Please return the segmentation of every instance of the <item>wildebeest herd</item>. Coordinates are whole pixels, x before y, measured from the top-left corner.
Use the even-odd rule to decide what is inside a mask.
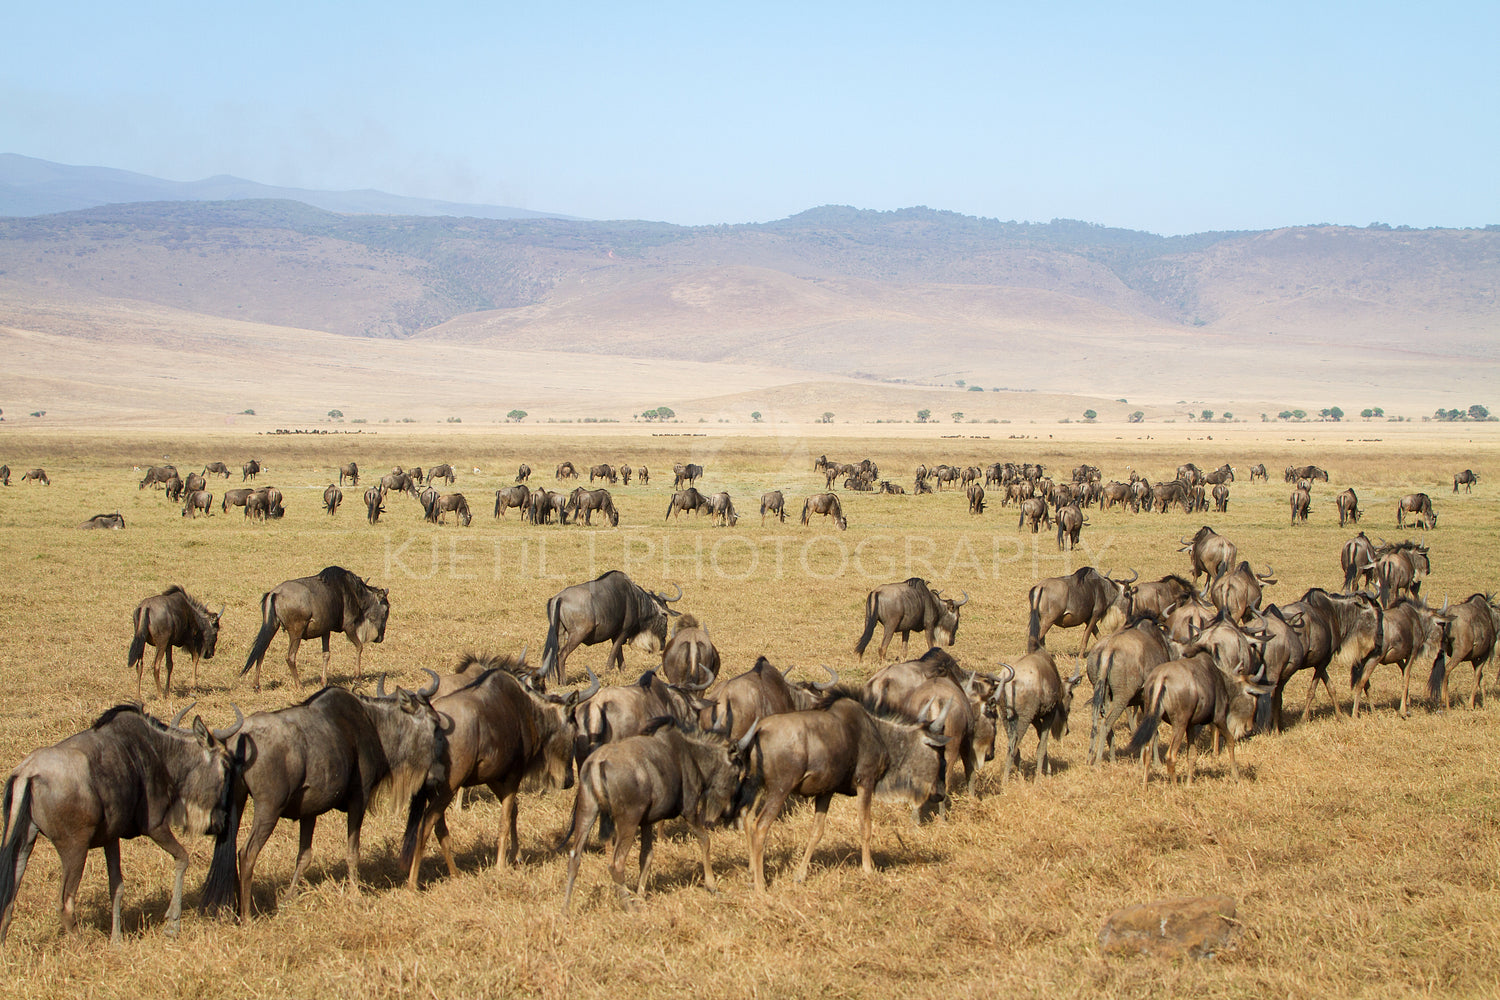
[[[365,644],[382,642],[391,605],[388,592],[337,566],[275,587],[261,598],[261,626],[240,675],[259,668],[277,632],[288,632],[287,665],[296,684],[298,643],[322,638],[324,687],[297,705],[249,716],[222,730],[157,721],[137,706],[113,707],[84,732],[28,756],[6,783],[0,857],[0,938],[37,834],[51,839],[64,860],[62,920],[69,928],[84,854],[102,845],[109,868],[114,936],[119,935],[119,839],[149,835],[178,861],[168,926],[177,925],[187,857],[171,828],[217,838],[202,906],[251,916],[249,889],[257,856],[282,816],[300,821],[302,847],[286,895],[304,876],[316,817],[334,808],[348,814],[349,878],[358,881],[360,824],[376,800],[390,799],[408,814],[399,864],[415,886],[426,840],[435,835],[450,873],[456,871],[445,814],[460,789],[485,784],[503,803],[497,863],[516,863],[518,794],[525,778],[577,791],[572,820],[559,848],[568,851],[567,909],[590,831],[602,817],[613,831],[612,878],[642,893],[648,879],[655,823],[682,817],[702,843],[706,884],[712,828],[743,822],[753,884],[765,889],[765,840],[792,795],[814,800],[815,826],[794,877],[803,878],[835,795],[858,799],[862,867],[871,871],[871,802],[877,795],[911,803],[914,815],[944,809],[950,795],[967,792],[1005,729],[1004,772],[1018,764],[1021,735],[1038,732],[1037,774],[1047,771],[1049,741],[1066,735],[1076,690],[1086,674],[1092,685],[1090,758],[1114,757],[1114,727],[1127,710],[1138,715],[1128,746],[1148,775],[1161,722],[1173,726],[1164,761],[1171,778],[1184,745],[1190,783],[1194,737],[1205,726],[1223,739],[1233,773],[1235,741],[1280,729],[1285,684],[1300,670],[1312,671],[1304,720],[1320,683],[1340,714],[1329,671],[1348,667],[1354,716],[1376,666],[1394,663],[1408,686],[1412,664],[1435,653],[1427,695],[1446,707],[1448,672],[1454,660],[1475,666],[1474,707],[1500,631],[1500,611],[1485,593],[1434,610],[1419,595],[1431,567],[1427,545],[1355,536],[1341,555],[1342,588],[1313,588],[1285,605],[1263,601],[1275,572],[1258,573],[1230,540],[1206,526],[1181,542],[1193,580],[1174,574],[1150,582],[1089,567],[1037,583],[1027,596],[1028,652],[990,672],[963,669],[951,654],[964,604],[917,577],[871,590],[855,651],[862,655],[881,626],[880,660],[899,631],[904,655],[855,689],[829,680],[793,683],[767,659],[727,679],[705,625],[672,607],[686,595],[642,588],[619,570],[562,590],[545,604],[546,644],[536,670],[521,656],[470,655],[420,689],[368,695],[327,686],[331,633],[342,630],[355,646],[358,677]],[[136,607],[127,658],[142,688],[146,645],[154,646],[158,690],[170,691],[174,646],[198,660],[215,656],[220,615],[175,585]],[[1003,502],[1041,500],[1050,515],[1104,501],[1105,487],[1089,466],[1063,490],[1045,481],[1041,468],[998,467]],[[586,686],[563,693],[567,657],[577,646],[611,642],[605,669],[623,668],[626,643],[662,660],[631,683],[604,687],[590,668]],[[1193,489],[1234,480],[1227,465],[1201,478],[1180,475],[1163,490],[1131,475],[1126,494],[1151,509],[1202,511]],[[983,469],[944,467],[916,478],[916,493],[981,488]],[[1078,668],[1067,675],[1045,643],[1050,628],[1083,628]],[[843,519],[836,492],[811,496],[803,511]],[[255,799],[255,821],[242,846],[236,841],[246,802]],[[925,635],[929,649],[917,659],[904,659],[911,631]],[[1400,508],[1435,527],[1430,498]],[[428,520],[468,509],[422,501]],[[624,860],[639,836],[639,874],[627,879]],[[1288,468],[1297,492],[1320,477]],[[267,488],[263,517],[285,507]]]

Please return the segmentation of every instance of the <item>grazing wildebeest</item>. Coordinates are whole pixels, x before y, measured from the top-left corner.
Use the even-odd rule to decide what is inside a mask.
[[[692,614],[683,614],[679,619],[663,651],[660,671],[670,685],[697,685],[716,677],[720,670],[720,656],[706,629]]]
[[[518,859],[518,792],[524,779],[536,778],[553,788],[571,788],[574,733],[569,710],[598,690],[598,681],[590,671],[591,688],[563,696],[539,692],[541,675],[518,678],[519,661],[507,657],[465,655],[458,670],[466,674],[471,664],[484,668],[475,681],[433,701],[433,708],[445,720],[446,740],[439,757],[443,777],[425,784],[411,801],[399,861],[409,887],[415,887],[427,838],[435,832],[451,877],[457,874],[445,812],[461,788],[487,785],[501,802],[502,814],[496,854],[496,866],[514,866]]]
[[[653,720],[641,734],[600,748],[581,765],[569,837],[569,864],[562,912],[568,912],[586,840],[602,814],[612,821],[614,831],[610,871],[622,899],[630,894],[625,869],[629,850],[639,830],[640,846],[636,895],[644,895],[653,852],[655,824],[681,817],[694,832],[701,845],[705,889],[716,890],[711,862],[709,828],[733,816],[750,733],[740,744],[732,744],[719,735],[687,731],[675,720],[665,717]]]
[[[1256,697],[1270,693],[1271,687],[1254,678],[1232,678],[1217,666],[1211,653],[1202,651],[1185,658],[1170,660],[1154,668],[1148,676],[1145,686],[1145,717],[1134,734],[1128,749],[1131,754],[1141,752],[1154,742],[1160,724],[1164,719],[1172,725],[1173,731],[1165,757],[1169,783],[1175,782],[1177,754],[1185,741],[1188,749],[1186,781],[1191,785],[1194,769],[1194,743],[1201,726],[1211,725],[1222,737],[1227,748],[1233,777],[1237,781],[1239,775],[1234,750],[1236,740],[1247,736],[1253,731]],[[1143,783],[1149,783],[1151,756],[1143,753]]]
[[[120,943],[123,890],[119,841],[147,835],[175,859],[172,896],[166,916],[169,936],[179,931],[183,882],[190,855],[173,834],[173,825],[192,835],[218,834],[226,822],[226,804],[234,766],[225,744],[240,727],[212,731],[195,715],[190,732],[176,728],[189,704],[167,726],[133,705],[119,705],[103,713],[89,729],[26,756],[6,781],[3,794],[5,824],[0,847],[0,943],[4,940],[13,915],[14,902],[38,834],[46,837],[56,847],[62,868],[60,914],[64,933],[76,930],[75,903],[89,849],[102,847],[107,865],[112,912],[111,942]]]
[[[1016,661],[1015,665],[1003,664],[999,675],[1003,718],[1008,740],[1006,759],[1002,772],[1002,785],[1007,781],[1011,768],[1020,766],[1020,740],[1027,728],[1035,728],[1039,739],[1036,776],[1039,778],[1048,772],[1048,737],[1060,739],[1067,733],[1073,695],[1082,675],[1081,666],[1067,682],[1061,679],[1052,655],[1044,648],[1039,648]]]
[[[285,511],[282,501],[282,495],[279,490],[269,487],[264,487],[254,491],[246,500],[244,507],[244,513],[247,518],[254,520],[278,519],[284,516]]]
[[[392,472],[382,477],[379,484],[383,493],[401,492],[408,493],[413,497],[417,497],[416,485],[412,476],[405,472]]]
[[[424,484],[424,473],[422,467],[416,465],[408,473],[414,484],[419,485]],[[399,473],[401,470],[399,466],[394,470]]]
[[[247,504],[247,499],[257,491],[252,488],[235,488],[224,491],[221,500],[221,512],[227,513],[227,507],[231,505],[243,507]]]
[[[971,482],[967,487],[966,491],[968,503],[968,509],[971,514],[982,514],[985,506],[985,492],[983,487],[976,482]]]
[[[433,484],[440,479],[444,480],[447,485],[453,485],[456,480],[456,473],[453,466],[449,463],[442,463],[429,468],[426,474],[426,480],[427,484]]]
[[[1366,587],[1374,587],[1377,558],[1375,546],[1362,530],[1355,537],[1346,542],[1341,551],[1341,563],[1344,574],[1343,591],[1354,592],[1356,581],[1362,578]]]
[[[0,465],[0,485],[8,487],[10,484],[10,467],[7,465]]]
[[[1200,576],[1207,576],[1210,582],[1217,579],[1232,566],[1237,556],[1236,546],[1226,538],[1218,534],[1206,524],[1190,540],[1181,538],[1179,551],[1189,552],[1193,570],[1193,582],[1195,586]]]
[[[1190,493],[1188,485],[1181,480],[1172,480],[1165,482],[1159,482],[1150,488],[1151,500],[1149,505],[1165,515],[1173,503],[1179,504],[1184,512],[1190,514],[1194,509],[1193,497]]]
[[[144,666],[144,651],[147,643],[156,649],[152,668],[158,694],[169,695],[173,669],[172,648],[185,649],[192,656],[193,688],[197,688],[199,661],[214,657],[222,610],[218,613],[211,612],[179,586],[174,584],[161,594],[146,598],[136,608],[133,615],[134,631],[127,658],[127,667],[136,669],[138,677],[137,701],[141,701]],[[159,670],[164,659],[166,666],[165,684]]]
[[[838,530],[847,530],[847,520],[843,514],[841,504],[837,495],[833,493],[814,494],[806,498],[801,515],[801,524],[805,526],[809,525],[811,515],[820,513],[826,519],[831,516]]]
[[[341,504],[343,500],[343,495],[341,489],[337,486],[333,484],[329,484],[325,489],[323,496],[323,507],[331,516],[336,514],[338,508]]]
[[[1208,596],[1215,606],[1233,622],[1241,622],[1249,619],[1251,609],[1260,609],[1263,585],[1274,585],[1276,581],[1273,568],[1269,566],[1266,574],[1256,574],[1247,561],[1242,561],[1236,569],[1228,570],[1212,581],[1207,588]]]
[[[1475,668],[1474,686],[1469,699],[1469,709],[1474,710],[1483,700],[1483,681],[1485,666],[1494,660],[1500,626],[1500,613],[1487,594],[1475,593],[1463,602],[1449,609],[1449,617],[1443,621],[1438,650],[1429,680],[1429,695],[1436,704],[1440,697],[1444,710],[1450,708],[1447,671],[1449,663],[1470,662]]]
[[[358,893],[359,841],[365,813],[384,800],[394,809],[406,807],[440,775],[450,722],[437,714],[428,699],[437,686],[435,673],[432,684],[416,693],[399,688],[395,695],[360,696],[340,688],[323,688],[301,703],[274,711],[258,712],[245,720],[233,748],[238,770],[224,830],[216,842],[201,905],[207,913],[236,905],[241,921],[251,918],[253,872],[259,853],[282,817],[299,822],[299,849],[293,873],[281,901],[291,900],[310,862],[317,817],[334,809],[347,813],[347,873],[351,889]],[[255,800],[254,819],[243,846],[236,857],[236,841],[247,797]]]
[[[688,511],[699,513],[706,509],[711,509],[709,500],[700,493],[695,487],[689,486],[688,488],[674,493],[670,499],[668,508],[664,520],[676,516],[679,512]]]
[[[1096,645],[1086,659],[1086,670],[1093,686],[1090,744],[1090,761],[1096,765],[1100,762],[1107,746],[1112,762],[1115,758],[1114,727],[1126,709],[1135,707],[1139,716],[1144,707],[1143,695],[1146,676],[1158,665],[1174,658],[1171,639],[1162,621],[1155,613],[1143,612],[1138,607],[1135,617],[1122,628]],[[1141,593],[1149,584],[1138,589],[1137,598],[1139,603]]]
[[[179,477],[174,475],[165,485],[164,491],[166,498],[174,502],[181,501],[186,491],[186,483]]]
[[[1249,474],[1252,485],[1258,479],[1268,482],[1268,471],[1263,463],[1258,463],[1250,468]]]
[[[622,485],[628,486],[634,472],[628,464],[623,464],[618,467],[618,473],[620,477]]]
[[[768,512],[777,516],[782,523],[786,522],[785,503],[783,491],[778,490],[768,492],[762,495],[760,509],[763,525]]]
[[[791,685],[777,668],[762,655],[752,668],[724,683],[706,710],[700,713],[700,728],[718,732],[738,742],[747,733],[758,719],[771,715],[813,708],[838,682],[837,672],[825,666],[830,678],[824,682],[806,681]]]
[[[532,468],[527,463],[521,463],[518,468],[518,471],[515,478],[515,483],[526,483],[529,479],[532,473]]]
[[[541,676],[551,675],[558,684],[564,683],[567,656],[581,644],[592,645],[608,641],[613,644],[604,669],[623,668],[623,646],[629,642],[649,653],[658,654],[666,643],[668,616],[677,614],[669,605],[684,596],[680,585],[676,597],[667,597],[665,592],[650,592],[636,584],[622,571],[612,570],[589,582],[566,587],[547,602],[548,631],[544,648]]]
[[[1438,612],[1415,600],[1403,597],[1383,611],[1380,622],[1382,630],[1378,648],[1351,665],[1352,716],[1357,719],[1360,694],[1364,692],[1369,709],[1373,712],[1373,702],[1368,691],[1369,681],[1376,665],[1397,663],[1402,675],[1402,696],[1398,712],[1401,717],[1407,717],[1411,666],[1431,649],[1439,636],[1441,623],[1447,619],[1447,607]]]
[[[823,835],[828,808],[835,794],[857,796],[863,872],[874,874],[870,843],[872,826],[871,805],[875,794],[897,798],[917,808],[944,797],[946,778],[941,750],[948,740],[941,733],[943,719],[924,726],[873,714],[863,707],[854,692],[836,688],[816,709],[774,715],[761,719],[749,743],[742,803],[761,802],[746,824],[749,834],[749,864],[756,891],[765,891],[764,856],[768,830],[793,794],[814,799],[814,828],[793,879],[804,881],[813,852]]]
[[[472,515],[465,496],[461,493],[449,494],[435,495],[429,504],[424,505],[424,516],[427,521],[437,524],[441,524],[446,513],[455,513],[460,523],[467,528],[472,522]]]
[[[262,623],[240,677],[255,669],[254,689],[260,690],[260,668],[271,641],[279,629],[285,629],[289,638],[287,664],[295,684],[301,686],[296,664],[297,650],[304,639],[321,638],[323,657],[322,682],[326,686],[331,658],[330,638],[333,631],[342,631],[356,648],[356,676],[362,678],[362,656],[365,643],[382,643],[390,608],[387,589],[372,587],[364,580],[342,567],[328,566],[316,576],[287,580],[261,597]]]
[[[1463,485],[1465,493],[1472,492],[1472,486],[1479,482],[1479,475],[1470,469],[1465,469],[1464,471],[1454,476],[1454,480],[1453,493],[1459,492],[1459,486]]]
[[[1201,474],[1201,480],[1205,485],[1220,485],[1235,481],[1234,469],[1226,462],[1217,469]]]
[[[243,464],[242,469],[242,482],[254,477],[264,470],[264,466],[257,460],[253,458]]]
[[[1020,502],[1020,515],[1018,519],[1018,530],[1030,522],[1031,533],[1035,534],[1039,532],[1040,525],[1044,523],[1051,527],[1051,520],[1047,503],[1045,499],[1038,497],[1029,497]]]
[[[1028,628],[1028,652],[1033,652],[1042,647],[1048,630],[1054,626],[1066,628],[1086,625],[1078,654],[1082,656],[1091,636],[1097,636],[1101,626],[1112,629],[1112,622],[1122,622],[1130,617],[1134,588],[1139,573],[1132,571],[1131,579],[1117,581],[1086,565],[1068,576],[1043,579],[1031,588],[1028,595],[1030,614]]]
[[[226,464],[222,462],[211,462],[206,465],[203,471],[205,476],[209,474],[215,474],[227,479],[231,477],[231,472]]]
[[[357,487],[359,479],[359,470],[356,462],[352,462],[340,466],[338,484],[340,486],[344,485],[346,479],[351,487]]]
[[[590,467],[589,476],[591,483],[598,479],[603,479],[612,484],[618,483],[618,474],[615,468],[607,463],[601,463]]]
[[[191,516],[196,517],[197,511],[202,510],[206,515],[211,516],[211,505],[213,497],[209,492],[200,490],[194,493],[185,495],[185,502],[181,513],[183,517]]]
[[[970,600],[966,592],[961,600],[945,598],[922,578],[913,577],[901,582],[882,585],[870,591],[866,598],[864,631],[855,646],[855,651],[861,658],[872,638],[877,623],[884,629],[878,655],[883,660],[894,635],[900,631],[902,638],[902,658],[907,658],[910,632],[925,631],[929,647],[954,644],[959,624],[960,608]]]
[[[674,487],[693,486],[698,478],[702,477],[704,471],[701,465],[689,463],[688,464],[678,463],[674,465]]]
[[[1357,495],[1352,488],[1348,488],[1339,494],[1336,500],[1339,511],[1340,524],[1341,528],[1348,523],[1358,524],[1360,514]]]
[[[582,524],[591,525],[592,513],[597,510],[608,519],[611,526],[619,526],[619,513],[612,500],[612,496],[607,489],[589,489],[579,486],[573,492],[568,501],[568,512],[572,515],[574,525]]]
[[[1299,479],[1329,481],[1329,472],[1313,465],[1299,467],[1288,466],[1285,471],[1285,482],[1294,483]]]
[[[22,475],[21,482],[29,481],[40,482],[50,487],[50,479],[44,469],[40,468],[35,468]]]
[[[1436,527],[1437,518],[1428,495],[1424,493],[1416,493],[1403,496],[1398,502],[1397,517],[1397,527],[1403,527],[1406,514],[1412,515],[1415,525],[1424,529]]]
[[[378,523],[379,516],[386,511],[383,506],[384,492],[380,487],[367,488],[364,494],[364,500],[367,506],[367,519],[371,525]]]
[[[79,529],[103,529],[117,530],[125,528],[125,521],[122,514],[118,512],[110,514],[97,514],[79,525]]]
[[[1150,614],[1161,618],[1165,617],[1169,609],[1192,598],[1195,593],[1194,585],[1181,576],[1174,574],[1169,574],[1156,581],[1140,583],[1136,586],[1133,601],[1133,611],[1135,615]]]
[[[173,465],[164,465],[160,466],[150,466],[139,484],[138,489],[144,489],[149,485],[153,486],[164,485],[174,478],[178,478],[178,470]]]
[[[571,461],[564,461],[557,466],[555,472],[555,479],[560,481],[566,478],[577,478],[577,471],[574,465]]]
[[[499,517],[504,517],[507,510],[513,507],[518,509],[524,518],[530,499],[531,492],[528,486],[521,484],[513,486],[495,490],[495,501],[494,516]]]
[[[708,507],[711,524],[731,527],[736,526],[739,516],[734,507],[729,493],[721,491],[708,498]]]
[[[1413,598],[1420,598],[1421,580],[1431,572],[1428,546],[1410,541],[1398,543],[1388,543],[1379,548],[1374,574],[1379,583],[1379,599],[1382,605],[1389,608],[1399,595],[1404,594]]]
[[[641,485],[649,485],[650,477],[649,469],[645,465],[638,467],[637,474],[638,478]]]
[[[1082,528],[1088,524],[1076,502],[1058,508],[1056,515],[1058,549],[1077,549]]]
[[[1290,494],[1290,523],[1294,525],[1300,520],[1305,523],[1311,506],[1311,497],[1309,491],[1299,487]]]
[[[1213,485],[1212,493],[1214,501],[1214,510],[1217,512],[1227,512],[1230,493],[1228,486],[1222,483]]]

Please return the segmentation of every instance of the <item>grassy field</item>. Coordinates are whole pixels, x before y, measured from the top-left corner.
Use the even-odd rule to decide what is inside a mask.
[[[1259,570],[1276,569],[1268,600],[1293,601],[1308,587],[1339,584],[1336,493],[1356,487],[1369,533],[1395,540],[1395,497],[1426,489],[1440,513],[1426,593],[1435,603],[1500,586],[1492,432],[1377,435],[1352,429],[1302,442],[1246,433],[1213,441],[1120,440],[1118,428],[1058,441],[775,436],[667,437],[574,434],[294,436],[201,433],[0,434],[13,485],[0,493],[0,685],[0,766],[69,735],[136,691],[124,664],[135,603],[175,582],[225,614],[218,652],[191,693],[183,656],[170,698],[147,691],[148,709],[166,718],[192,698],[210,723],[302,699],[284,672],[284,636],[273,642],[260,695],[236,677],[259,624],[258,597],[280,581],[339,563],[391,591],[387,641],[367,650],[366,667],[414,685],[467,649],[542,651],[545,600],[563,586],[620,567],[645,586],[683,585],[681,605],[708,625],[731,674],[765,654],[782,668],[832,666],[854,681],[877,668],[852,656],[868,589],[915,574],[970,597],[954,651],[964,665],[986,670],[1025,651],[1025,592],[1038,579],[1089,564],[1151,578],[1188,568],[1176,540],[1209,522]],[[1495,708],[1396,717],[1397,670],[1375,672],[1373,717],[1335,720],[1323,702],[1311,723],[1241,745],[1239,784],[1221,758],[1206,758],[1193,788],[1142,787],[1136,766],[1086,766],[1087,710],[1053,750],[1059,774],[1035,780],[1033,738],[1023,742],[1024,780],[1001,787],[993,765],[946,819],[915,829],[898,806],[876,807],[876,877],[860,875],[853,802],[838,800],[806,884],[789,880],[810,825],[809,809],[780,822],[770,835],[768,895],[751,892],[742,835],[716,834],[717,896],[700,888],[694,839],[675,832],[659,843],[652,894],[632,911],[617,904],[600,853],[586,857],[570,921],[559,916],[566,865],[548,850],[565,823],[572,793],[523,796],[519,870],[491,868],[500,810],[489,797],[450,817],[463,875],[450,880],[435,853],[424,862],[422,890],[407,892],[395,867],[401,820],[381,813],[366,821],[361,894],[344,881],[342,817],[320,824],[309,887],[280,913],[271,912],[294,863],[295,832],[279,827],[257,865],[256,918],[248,927],[187,915],[178,941],[161,933],[171,877],[169,857],[145,840],[124,845],[126,943],[110,949],[104,865],[92,858],[80,897],[81,936],[59,937],[56,853],[35,852],[0,959],[0,995],[30,996],[601,996],[914,996],[991,993],[1134,997],[1163,989],[1194,996],[1482,996],[1500,979],[1500,845]],[[794,523],[803,497],[824,488],[811,460],[822,452],[847,462],[868,456],[907,488],[917,462],[1041,461],[1060,475],[1085,460],[1122,479],[1128,465],[1156,480],[1187,460],[1239,469],[1227,515],[1090,513],[1081,551],[1059,554],[1052,535],[1018,534],[1011,507],[970,516],[960,493],[918,498],[844,494],[849,531]],[[1126,904],[1205,891],[1235,896],[1246,932],[1241,949],[1205,965],[1101,958],[1094,939],[1106,914]],[[653,484],[615,488],[620,528],[535,527],[490,517],[494,494],[525,460],[547,486],[561,460],[649,465]],[[169,456],[182,472],[258,457],[288,499],[284,521],[251,525],[239,513],[187,520],[134,470]],[[320,491],[349,459],[367,473],[452,461],[476,514],[472,528],[424,525],[415,500],[393,496],[381,525],[369,527],[354,489],[336,518],[320,512]],[[705,464],[704,490],[729,490],[744,518],[732,531],[663,518],[675,460]],[[1281,467],[1296,462],[1330,467],[1307,526],[1290,527]],[[794,521],[760,525],[758,495],[785,490]],[[119,510],[129,525],[123,532],[76,532],[88,515]],[[211,844],[196,840],[185,903],[195,905]],[[332,682],[354,684],[352,646],[335,638]],[[1452,473],[1469,466],[1487,476],[1471,496],[1451,494]],[[572,660],[574,678],[603,661],[603,647],[583,647]],[[52,487],[17,482],[33,464],[47,468]],[[1454,671],[1455,698],[1467,701],[1473,673]],[[1265,461],[1272,483],[1250,485],[1248,465]],[[632,649],[621,683],[652,664]],[[315,678],[320,655],[311,643],[298,665]],[[1062,631],[1051,648],[1072,654],[1079,634]],[[1287,704],[1301,707],[1306,678],[1290,685]]]

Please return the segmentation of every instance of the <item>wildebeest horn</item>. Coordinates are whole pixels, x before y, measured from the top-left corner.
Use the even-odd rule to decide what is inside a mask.
[[[708,680],[700,684],[691,684],[685,683],[681,685],[682,689],[688,691],[703,691],[709,688],[717,680],[717,673],[710,670]]]
[[[440,679],[438,674],[434,671],[428,668],[421,668],[423,672],[428,674],[431,679],[430,684],[415,693],[425,699],[430,699],[436,692],[440,684]]]
[[[184,716],[196,705],[196,700],[185,706],[176,713],[169,724],[169,728],[174,729],[180,728],[180,723]]]
[[[1275,576],[1274,569],[1268,562],[1268,568],[1266,574],[1255,574],[1259,580],[1265,583],[1275,583]]]
[[[215,729],[211,731],[215,739],[221,742],[225,742],[237,734],[244,724],[244,717],[238,705],[231,704],[236,716],[236,722],[232,726],[222,729]]]
[[[600,690],[601,683],[597,675],[593,672],[591,668],[586,668],[588,676],[590,680],[590,686],[586,691],[580,692],[576,692],[578,702],[586,701]]]
[[[828,691],[838,684],[839,680],[839,674],[832,668],[825,664],[821,666],[830,675],[829,680],[821,683],[816,682],[812,682],[812,686],[819,691]]]
[[[376,697],[386,697],[385,682],[387,677],[386,673],[381,673],[377,680]]]
[[[966,590],[962,591],[963,595],[963,599],[956,603],[955,607],[960,607],[967,603],[970,599],[968,594]]]
[[[683,597],[683,590],[680,585],[681,584],[674,583],[675,588],[676,587],[678,592],[676,597],[670,598],[665,597],[665,591],[658,595],[665,603],[672,603],[679,600]]]
[[[524,644],[518,659],[518,666],[524,666],[526,661],[527,654],[529,647],[529,642]]]
[[[971,669],[969,676],[966,680],[963,686],[963,691],[966,696],[972,696],[974,683],[977,677],[977,671]]]
[[[743,753],[747,750],[758,731],[761,719],[757,718],[741,739],[736,743],[737,752]]]
[[[928,724],[928,730],[935,735],[942,735],[947,719],[952,710],[953,703],[950,701],[945,704],[941,713]]]

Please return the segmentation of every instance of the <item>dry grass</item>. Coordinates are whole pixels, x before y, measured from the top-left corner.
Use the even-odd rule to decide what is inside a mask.
[[[341,816],[320,825],[308,890],[277,915],[269,912],[292,867],[295,833],[279,828],[257,865],[257,920],[245,927],[187,916],[178,942],[161,933],[171,879],[168,857],[144,840],[125,845],[127,942],[111,950],[103,865],[91,860],[80,899],[81,937],[58,936],[55,852],[35,852],[1,959],[0,994],[23,996],[456,996],[862,996],[1012,993],[1135,997],[1162,990],[1200,996],[1490,996],[1500,975],[1500,838],[1494,817],[1497,709],[1395,717],[1396,670],[1375,672],[1377,712],[1355,724],[1320,711],[1311,723],[1242,746],[1243,781],[1231,783],[1223,759],[1205,759],[1194,788],[1141,787],[1136,767],[1086,767],[1086,714],[1054,749],[1060,773],[1035,782],[1033,741],[1023,744],[1026,780],[1000,788],[994,767],[948,820],[914,829],[894,805],[877,809],[875,878],[860,875],[852,804],[838,801],[806,885],[788,879],[810,825],[804,809],[772,830],[769,895],[751,893],[740,834],[715,836],[718,896],[699,888],[693,840],[673,834],[659,844],[652,895],[629,912],[616,902],[600,853],[586,857],[571,922],[558,917],[566,866],[547,850],[565,821],[572,793],[523,798],[521,869],[491,868],[499,811],[488,797],[451,818],[463,875],[452,880],[430,855],[420,893],[397,887],[398,819],[380,814],[365,825],[364,892],[353,897],[343,877]],[[225,614],[224,635],[197,691],[148,702],[166,716],[194,696],[210,721],[295,700],[274,643],[261,696],[235,678],[257,626],[258,595],[278,582],[337,562],[392,588],[391,629],[366,663],[409,682],[468,647],[541,651],[544,600],[563,585],[622,564],[646,585],[679,581],[735,673],[763,652],[783,666],[829,664],[856,680],[876,668],[851,656],[867,588],[914,572],[972,595],[954,653],[983,669],[1024,649],[1024,592],[1036,580],[1090,561],[1150,577],[1185,567],[1175,539],[1206,521],[1237,541],[1245,558],[1277,569],[1273,600],[1338,581],[1339,530],[1331,498],[1346,484],[1359,489],[1370,533],[1394,537],[1393,498],[1416,487],[1433,494],[1442,527],[1433,534],[1432,599],[1495,588],[1500,566],[1492,544],[1500,519],[1488,477],[1471,497],[1449,493],[1454,468],[1492,469],[1497,442],[1433,436],[1384,441],[1090,441],[492,436],[321,438],[127,434],[0,436],[0,459],[16,470],[45,465],[55,484],[0,490],[0,598],[6,642],[0,648],[0,765],[80,729],[107,706],[135,695],[123,664],[134,603],[176,581]],[[1087,458],[1115,477],[1129,464],[1156,479],[1183,461],[1329,465],[1335,482],[1317,489],[1312,523],[1290,528],[1284,484],[1235,483],[1228,516],[1091,514],[1083,553],[1060,557],[1051,536],[1017,535],[1009,508],[970,518],[961,497],[846,497],[851,530],[758,524],[758,493],[778,486],[797,499],[823,488],[810,459],[823,451],[851,461],[867,454],[905,483],[917,461],[1039,460],[1060,472]],[[1248,932],[1242,949],[1207,965],[1101,958],[1093,940],[1108,911],[1153,897],[1212,891],[1236,896]],[[648,463],[654,485],[617,488],[621,529],[533,528],[489,518],[490,497],[526,459],[545,483],[561,459]],[[366,471],[451,460],[478,515],[472,528],[424,526],[414,500],[392,498],[386,523],[371,529],[356,502],[332,520],[318,510],[318,494],[337,464],[354,458]],[[130,470],[168,453],[182,470],[259,456],[289,499],[285,522],[250,526],[238,514],[188,521]],[[662,521],[674,458],[704,462],[707,486],[731,491],[746,519],[733,532]],[[120,509],[130,526],[120,533],[73,531],[87,515]],[[186,896],[195,903],[210,845],[197,840]],[[352,647],[334,644],[335,681],[352,683]],[[1466,700],[1472,673],[1454,671],[1455,695]],[[1059,632],[1052,647],[1071,653],[1077,632]],[[318,662],[317,645],[304,649],[304,677]],[[649,664],[632,650],[625,680]],[[584,647],[573,672],[604,654]],[[1299,706],[1306,681],[1295,680],[1288,701]]]

